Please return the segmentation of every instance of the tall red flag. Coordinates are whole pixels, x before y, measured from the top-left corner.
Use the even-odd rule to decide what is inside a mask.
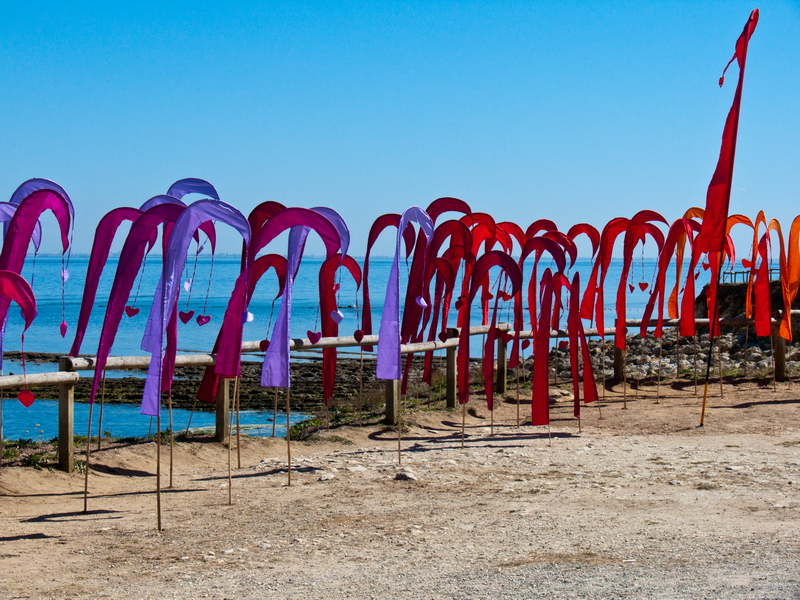
[[[718,162],[707,191],[706,207],[701,231],[696,240],[697,247],[700,252],[714,252],[723,251],[730,197],[737,137],[741,98],[749,40],[755,29],[759,18],[759,10],[754,9],[736,43],[735,54],[726,67],[718,85],[723,86],[725,72],[735,58],[739,67],[739,78],[732,106],[728,114],[723,132],[721,148]]]

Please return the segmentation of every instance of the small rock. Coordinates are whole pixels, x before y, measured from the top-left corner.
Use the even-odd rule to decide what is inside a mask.
[[[335,479],[335,475],[333,473],[329,472],[324,472],[319,475],[318,481],[329,481]]]
[[[404,480],[417,481],[418,477],[411,471],[407,469],[405,469],[398,472],[395,476],[395,480]]]
[[[671,480],[667,483],[669,483],[669,485],[682,485],[680,481],[678,480]]]
[[[361,465],[352,465],[354,466],[350,466],[346,467],[347,470],[351,472],[364,472],[368,470],[367,468]]]

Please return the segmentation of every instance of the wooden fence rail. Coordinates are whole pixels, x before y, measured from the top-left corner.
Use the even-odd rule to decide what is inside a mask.
[[[59,372],[0,377],[0,389],[17,388],[26,385],[31,387],[59,385],[59,434],[58,438],[59,468],[68,472],[73,471],[74,387],[80,376],[78,371],[94,370],[97,358],[62,356],[59,361]],[[456,407],[456,352],[460,330],[450,327],[447,339],[401,345],[401,354],[410,354],[441,350],[446,350],[446,405],[451,408]],[[370,335],[358,340],[351,336],[320,339],[317,343],[301,338],[291,340],[289,349],[294,350],[372,346],[378,345],[378,335]],[[228,436],[227,415],[230,404],[230,380],[224,378],[220,384],[216,401],[216,439],[222,441]],[[785,340],[778,335],[780,310],[773,321],[773,362],[776,381],[784,381],[786,376],[785,353]],[[400,380],[386,381],[386,421],[390,424],[397,424],[400,396]],[[106,368],[116,370],[133,370],[146,369],[150,363],[150,356],[108,357]],[[506,392],[507,369],[506,344],[502,338],[497,339],[497,373],[495,393],[502,394]],[[176,356],[175,366],[210,366],[215,364],[215,354],[185,354]],[[753,319],[739,318],[720,319],[720,327],[736,327],[753,325]],[[614,351],[614,370],[616,378],[622,379],[624,357],[622,351]],[[585,329],[587,337],[615,335],[615,327],[602,329]],[[262,352],[258,341],[246,341],[241,345],[244,353]],[[491,326],[483,325],[470,328],[470,336],[487,334]],[[550,338],[568,338],[568,332],[564,330],[552,330]],[[625,321],[626,327],[640,328],[642,320],[630,319]],[[532,339],[534,331],[519,331],[519,339]],[[669,319],[662,322],[663,327],[677,327],[679,320]],[[497,329],[514,334],[509,323],[499,323]],[[710,320],[699,318],[695,320],[698,327],[708,326]],[[656,327],[658,321],[648,321],[648,328]],[[800,315],[800,311],[793,310],[792,315]]]

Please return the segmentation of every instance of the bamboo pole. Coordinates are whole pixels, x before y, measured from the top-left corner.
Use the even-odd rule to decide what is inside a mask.
[[[286,388],[286,431],[287,453],[287,486],[291,486],[291,435],[290,412],[290,388]]]
[[[698,380],[697,357],[697,334],[695,333],[693,340],[694,362],[693,360],[694,372],[694,386],[695,398],[698,394]]]
[[[236,376],[234,384],[234,400],[236,411],[236,426],[237,460],[237,468],[241,470],[241,456],[240,417],[240,377]]]
[[[720,398],[724,400],[724,391],[722,365],[722,361],[720,341],[721,336],[717,338],[717,345],[718,367],[719,380],[720,392]]]
[[[273,416],[272,435],[271,437],[275,438],[278,406],[278,389],[277,386],[274,390],[274,395]]]
[[[101,391],[101,397],[99,414],[98,429],[98,438],[97,451],[101,451],[102,429],[103,414],[105,394],[106,384],[106,371],[107,370],[103,369],[103,373]]]
[[[160,533],[162,530],[162,521],[161,498],[161,431],[160,427],[161,423],[160,410],[160,405],[156,420],[157,422],[156,447],[157,452],[156,483],[157,522],[157,529]]]
[[[663,335],[659,339],[659,357],[658,362],[657,381],[657,385],[656,404],[660,404],[660,385],[662,373],[663,351]]]
[[[87,427],[87,435],[85,457],[84,480],[84,500],[83,513],[88,513],[88,479],[90,463],[91,433],[92,411],[94,403],[90,403],[89,406],[88,422]]]
[[[228,402],[227,412],[228,410],[227,419],[227,456],[228,478],[228,505],[232,505],[232,435],[233,415],[234,407]]]
[[[173,489],[173,475],[174,453],[174,435],[173,422],[172,399],[171,387],[168,396],[168,404],[169,426],[170,435],[169,439],[170,443],[169,450],[170,461],[169,466],[169,484],[168,489]]]

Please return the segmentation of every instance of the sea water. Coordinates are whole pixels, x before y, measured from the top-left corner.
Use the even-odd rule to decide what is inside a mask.
[[[3,349],[68,354],[73,342],[89,260],[88,256],[72,256],[67,263],[59,256],[28,256],[22,274],[31,284],[37,300],[37,318],[23,336],[23,321],[15,304],[11,305]],[[178,353],[208,352],[212,349],[241,264],[239,255],[190,255],[181,278],[179,310],[194,313],[194,318],[178,327]],[[149,256],[136,279],[127,305],[141,310],[132,318],[123,314],[112,349],[112,355],[123,356],[146,355],[139,346],[161,272],[161,256]],[[319,270],[324,258],[303,257],[294,285],[290,325],[291,337],[307,337],[309,331],[320,331],[319,296]],[[249,307],[253,320],[244,325],[244,340],[269,339],[283,298],[277,298],[278,284],[273,271],[268,271],[258,283]],[[4,402],[4,437],[37,437],[37,428],[49,427],[40,435],[46,439],[55,436],[56,412],[47,413],[45,401],[38,400],[27,410],[15,400]],[[95,355],[107,304],[119,260],[113,256],[105,264],[88,326],[80,352]],[[624,285],[633,285],[633,291],[627,291],[627,318],[641,317],[655,279],[655,259],[643,258],[634,262],[630,278]],[[345,269],[340,269],[338,301],[343,318],[339,326],[340,335],[350,335],[361,326],[361,308],[363,301],[354,280]],[[370,260],[369,281],[374,333],[378,333],[391,260],[385,257],[374,257]],[[128,435],[129,410],[138,415],[138,406],[109,405],[105,407],[104,422],[115,437]],[[605,283],[606,326],[613,326],[614,306],[622,268],[622,260],[614,259]],[[579,272],[583,290],[591,272],[591,260],[578,258],[571,272]],[[53,364],[36,365],[26,364],[26,373],[54,371]],[[401,299],[408,279],[408,264],[400,260]],[[22,364],[5,360],[4,374],[22,373]],[[56,387],[36,389],[37,397],[54,399]],[[149,418],[141,416],[142,421],[129,427],[145,436]],[[481,323],[480,302],[474,301],[471,318],[473,324]],[[108,371],[107,378],[136,375],[127,371]],[[497,321],[510,321],[512,317],[508,308],[503,308]],[[267,426],[271,413],[251,415]],[[200,314],[211,316],[211,320],[201,327],[195,319]],[[59,325],[63,320],[69,326],[65,337],[60,336]],[[544,259],[539,264],[539,274],[553,265]],[[192,423],[200,425],[199,419],[214,418],[196,413]],[[69,276],[62,286],[61,269],[68,271]],[[531,260],[527,260],[525,282],[529,276]],[[647,290],[640,290],[639,282],[647,283]],[[455,324],[452,312],[449,324]],[[82,427],[76,423],[76,433]]]

